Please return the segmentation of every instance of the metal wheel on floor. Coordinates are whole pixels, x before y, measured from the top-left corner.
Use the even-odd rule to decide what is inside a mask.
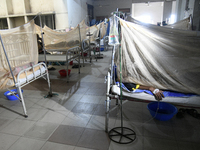
[[[112,129],[111,129],[108,134],[111,141],[112,140],[114,142],[121,144],[128,144],[132,142],[136,139],[136,134],[133,130],[126,127],[117,127]]]

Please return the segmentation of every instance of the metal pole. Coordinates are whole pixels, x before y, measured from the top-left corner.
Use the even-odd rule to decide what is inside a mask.
[[[100,59],[100,55],[101,45],[101,34],[102,28],[100,27],[99,42],[99,57]]]
[[[82,46],[81,41],[82,43],[81,38],[80,25],[78,25],[79,29],[79,33],[80,45],[82,55],[83,63],[83,67],[84,65],[84,58]],[[80,73],[80,50],[79,52],[79,75]]]
[[[47,65],[48,68],[48,66],[46,58],[46,51],[44,47],[44,41],[42,29],[42,25],[41,14],[39,14],[39,18],[40,22],[41,32],[42,41],[43,49],[42,47],[44,54],[45,60],[45,64]]]

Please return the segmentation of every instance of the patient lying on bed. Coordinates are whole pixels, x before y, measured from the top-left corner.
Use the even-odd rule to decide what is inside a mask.
[[[148,90],[152,92],[156,100],[162,100],[163,97],[164,99],[163,91],[150,86],[139,85],[132,83],[123,83],[127,88],[129,91],[133,91],[137,89]]]

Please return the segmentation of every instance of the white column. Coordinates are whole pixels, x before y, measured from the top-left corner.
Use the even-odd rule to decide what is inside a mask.
[[[54,0],[54,5],[55,15],[55,19],[56,29],[64,29],[69,28],[68,17],[67,1],[68,0]]]

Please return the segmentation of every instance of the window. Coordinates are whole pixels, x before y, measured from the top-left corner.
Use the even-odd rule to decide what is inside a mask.
[[[185,10],[188,11],[189,9],[189,0],[186,0]]]
[[[55,15],[53,14],[49,14],[51,15],[41,15],[42,25],[43,28],[45,25],[52,29],[56,29],[55,24]],[[38,16],[35,20],[35,25],[36,23],[39,27],[40,25],[40,19]]]
[[[0,29],[8,29],[7,19],[0,19]]]

